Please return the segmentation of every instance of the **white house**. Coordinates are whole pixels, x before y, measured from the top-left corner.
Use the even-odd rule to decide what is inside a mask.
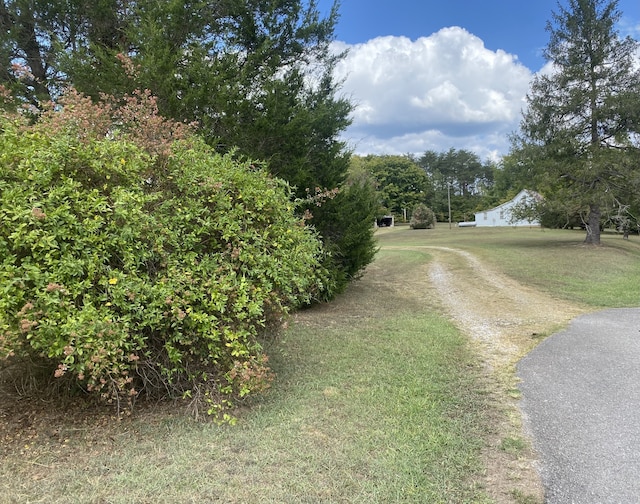
[[[482,227],[509,226],[540,226],[539,220],[520,220],[511,222],[511,209],[517,204],[522,203],[539,201],[542,197],[537,192],[526,190],[522,190],[511,200],[494,208],[475,213],[475,227]]]

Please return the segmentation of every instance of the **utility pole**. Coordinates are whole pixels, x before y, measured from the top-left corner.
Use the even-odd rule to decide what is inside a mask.
[[[447,186],[448,206],[448,213],[449,229],[452,229],[451,210],[450,190],[450,182],[447,182]]]

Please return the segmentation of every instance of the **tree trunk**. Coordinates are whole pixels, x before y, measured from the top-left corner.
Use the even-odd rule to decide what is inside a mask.
[[[592,245],[600,245],[600,223],[601,211],[599,205],[595,204],[591,204],[587,223],[586,228],[587,234],[584,243]]]

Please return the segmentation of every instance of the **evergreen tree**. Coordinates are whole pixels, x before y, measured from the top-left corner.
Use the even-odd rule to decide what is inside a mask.
[[[540,188],[546,198],[568,207],[581,209],[587,233],[585,243],[599,244],[602,212],[613,212],[631,203],[638,191],[638,137],[640,133],[640,72],[634,64],[638,43],[629,37],[621,39],[614,26],[621,16],[616,1],[592,0],[569,0],[567,8],[561,7],[554,13],[547,27],[551,37],[544,56],[554,65],[550,75],[540,74],[535,78],[528,96],[528,107],[523,117],[520,136],[515,139],[515,152],[528,163],[536,164],[541,181]]]

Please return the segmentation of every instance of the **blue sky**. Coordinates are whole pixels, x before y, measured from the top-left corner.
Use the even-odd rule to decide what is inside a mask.
[[[427,150],[467,149],[476,152],[483,159],[497,159],[508,151],[508,134],[517,129],[527,90],[534,73],[545,70],[542,50],[549,41],[545,26],[559,3],[555,0],[448,0],[440,1],[416,0],[342,0],[336,33],[336,50],[349,49],[349,56],[338,69],[338,77],[345,79],[343,91],[356,105],[353,124],[345,133],[344,137],[357,154],[383,154],[422,153]],[[619,8],[624,15],[619,27],[620,33],[640,40],[640,0],[619,0]],[[319,9],[326,14],[333,0],[318,0]]]

